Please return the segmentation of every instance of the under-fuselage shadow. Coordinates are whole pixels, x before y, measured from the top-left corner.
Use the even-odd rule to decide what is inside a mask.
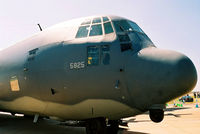
[[[29,117],[28,118],[15,116],[9,115],[0,114],[0,133],[13,134],[53,134],[86,134],[85,129],[85,127],[75,127],[63,125],[60,125],[60,123],[61,122],[52,120],[46,119],[40,119],[37,123],[33,123],[33,119]],[[147,134],[147,133],[132,131],[125,129],[120,128],[120,129],[118,132],[118,134]]]

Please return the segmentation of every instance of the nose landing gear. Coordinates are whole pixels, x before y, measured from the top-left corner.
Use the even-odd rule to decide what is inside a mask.
[[[152,121],[156,123],[157,123],[161,122],[164,118],[164,113],[163,109],[153,109],[149,110],[149,116]]]

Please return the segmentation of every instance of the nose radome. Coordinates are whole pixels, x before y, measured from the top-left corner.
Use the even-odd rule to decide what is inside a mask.
[[[143,57],[146,61],[150,63],[154,69],[154,72],[156,72],[155,77],[159,77],[160,81],[164,80],[162,84],[160,84],[164,87],[166,87],[167,91],[171,92],[178,97],[179,96],[188,92],[192,90],[196,84],[197,80],[197,73],[194,65],[190,59],[188,57],[181,53],[175,51],[158,49],[158,48],[148,48],[142,52],[140,57]]]
[[[192,90],[196,84],[197,80],[197,73],[194,65],[190,59],[186,56],[182,54],[179,53],[179,58],[173,60],[177,61],[176,62],[175,67],[176,73],[175,71],[174,77],[178,77],[176,78],[177,84],[176,86],[177,92],[182,92],[186,93]]]
[[[154,104],[163,104],[173,99],[185,94],[190,91],[195,87],[197,80],[197,73],[194,65],[190,59],[185,55],[175,51],[168,50],[164,50],[152,47],[153,48],[146,48],[142,49],[139,53],[135,54],[129,59],[125,69],[126,69],[126,74],[125,72],[128,87],[130,91],[130,94],[133,100],[132,102],[134,106],[141,107],[141,105],[137,104],[138,98],[134,96],[140,96],[140,100],[142,107],[146,107],[150,106]],[[144,98],[148,97],[148,103]],[[134,99],[137,98],[137,100]]]

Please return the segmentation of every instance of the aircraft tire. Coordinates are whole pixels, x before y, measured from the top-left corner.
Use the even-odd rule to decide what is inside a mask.
[[[153,122],[157,123],[161,122],[164,118],[164,113],[163,109],[151,109],[153,110],[149,110],[149,114],[150,118]]]
[[[104,118],[100,118],[96,119],[92,119],[88,121],[87,120],[86,127],[86,133],[89,134],[106,134],[106,122]]]

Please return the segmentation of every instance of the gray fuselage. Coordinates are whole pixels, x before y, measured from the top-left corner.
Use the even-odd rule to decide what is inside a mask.
[[[0,52],[0,110],[28,114],[38,114],[44,116],[49,116],[64,119],[69,119],[80,120],[99,117],[104,117],[112,119],[118,119],[136,115],[144,112],[148,110],[162,106],[169,101],[190,91],[194,88],[197,80],[196,70],[193,64],[189,58],[182,54],[174,51],[158,49],[147,36],[143,31],[127,30],[125,26],[119,26],[123,23],[124,18],[113,16],[108,16],[109,20],[104,21],[102,15],[88,18],[90,19],[100,17],[102,21],[98,24],[102,26],[102,35],[93,36],[88,33],[87,37],[81,37],[77,35],[78,28],[80,30],[81,24],[86,18],[79,19],[60,24],[45,30],[35,35]],[[110,33],[106,34],[105,26],[109,21],[113,29]],[[91,34],[95,27],[91,21],[88,26]],[[122,23],[114,23],[118,21],[122,21]],[[118,25],[120,29],[117,30]]]

